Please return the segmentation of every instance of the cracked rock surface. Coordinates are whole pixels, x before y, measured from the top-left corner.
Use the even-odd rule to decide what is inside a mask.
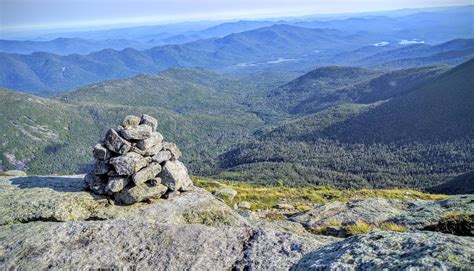
[[[375,232],[353,237],[324,246],[304,256],[297,264],[293,266],[291,270],[471,270],[474,266],[474,237],[464,237],[427,231],[425,232]]]

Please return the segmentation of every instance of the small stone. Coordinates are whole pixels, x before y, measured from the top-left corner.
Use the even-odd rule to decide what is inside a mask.
[[[104,144],[99,143],[94,146],[93,153],[94,158],[100,160],[108,160],[110,157],[110,151],[106,148]]]
[[[137,185],[143,184],[144,183],[154,178],[160,173],[161,169],[161,165],[157,163],[153,163],[135,173],[132,177],[133,182]]]
[[[121,176],[117,177],[110,177],[105,188],[105,191],[108,193],[115,193],[119,192],[124,189],[129,182],[130,182],[130,178],[128,177]]]
[[[116,201],[121,204],[129,205],[134,203],[139,202],[152,198],[160,198],[164,194],[165,194],[168,189],[166,186],[160,184],[156,186],[150,186],[146,184],[139,185],[129,186],[114,195]]]
[[[110,164],[114,167],[116,172],[120,175],[129,176],[138,171],[147,165],[147,161],[140,155],[136,153],[132,152],[129,152],[125,154],[125,155],[110,159]]]
[[[141,117],[140,125],[141,124],[147,125],[151,127],[153,131],[156,131],[158,123],[158,121],[157,119],[150,116],[146,114],[143,114]]]
[[[107,162],[108,161],[97,160],[99,161],[96,161],[94,170],[94,174],[99,175],[106,174],[110,171],[110,167]]]
[[[238,206],[239,209],[251,209],[252,204],[250,202],[242,201],[243,202],[239,202],[237,206]]]
[[[237,191],[231,188],[225,188],[214,192],[214,195],[217,197],[225,200],[226,199],[232,201],[235,197],[237,195]]]
[[[158,163],[161,163],[167,161],[171,159],[172,155],[170,151],[164,151],[162,150],[152,157],[152,160]]]
[[[152,128],[150,126],[146,125],[140,125],[138,126],[133,128],[125,129],[120,130],[120,135],[124,138],[128,140],[139,140],[146,139],[150,137],[152,132]]]
[[[99,176],[92,173],[88,173],[84,178],[85,186],[89,189],[94,193],[97,194],[102,195],[106,194],[105,189],[106,184],[103,179]]]
[[[163,147],[161,143],[158,144],[150,148],[143,151],[143,155],[146,156],[153,156],[157,154],[161,151]]]
[[[147,139],[139,140],[136,145],[136,147],[142,150],[145,150],[150,148],[161,143],[163,139],[163,137],[160,133],[156,132],[152,132],[151,137]]]
[[[281,203],[283,204],[278,204],[274,206],[278,209],[285,210],[289,210],[294,209],[294,206],[293,206],[289,204],[285,204]]]
[[[134,152],[140,154],[141,156],[145,156],[145,152],[138,148],[132,144],[132,146],[130,150],[130,152]]]
[[[130,150],[131,146],[130,142],[127,141],[120,136],[115,129],[109,129],[109,130],[106,134],[105,143],[106,147],[111,151],[121,154],[125,154],[126,153]]]
[[[169,151],[172,155],[171,161],[172,160],[177,160],[181,157],[182,153],[181,152],[175,143],[164,142],[163,145],[163,149]]]
[[[133,128],[137,127],[140,123],[140,118],[136,116],[130,115],[129,115],[125,117],[122,123],[122,126],[126,129]]]
[[[193,185],[191,180],[188,175],[187,169],[181,162],[176,160],[177,161],[168,161],[164,164],[163,169],[161,175],[162,183],[167,186],[170,190],[175,191],[185,191]]]

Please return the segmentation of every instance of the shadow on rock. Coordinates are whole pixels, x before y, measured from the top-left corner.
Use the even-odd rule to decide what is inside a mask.
[[[19,177],[10,179],[12,185],[16,185],[17,187],[21,189],[44,188],[48,188],[58,192],[84,192],[84,184],[82,178],[74,177],[47,176],[32,176],[30,177]]]

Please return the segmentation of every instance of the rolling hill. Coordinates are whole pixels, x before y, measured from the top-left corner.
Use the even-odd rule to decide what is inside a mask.
[[[178,142],[181,148],[187,152],[184,158],[192,172],[202,174],[212,174],[215,169],[215,157],[226,150],[232,145],[242,141],[251,135],[256,128],[262,125],[262,120],[244,104],[254,86],[201,69],[170,70],[157,75],[144,75],[129,79],[106,82],[81,89],[56,99],[46,98],[4,90],[0,101],[2,141],[0,145],[3,166],[7,168],[27,166],[29,172],[42,174],[83,172],[92,160],[90,147],[106,133],[105,128],[115,125],[118,120],[129,114],[139,115],[145,112],[159,118],[161,129],[168,140]]]
[[[432,79],[448,69],[448,66],[430,66],[418,68],[405,69],[389,71],[379,70],[371,70],[363,68],[338,66],[318,68],[284,85],[277,88],[270,93],[268,97],[270,103],[280,110],[293,114],[303,114],[314,113],[331,106],[343,103],[371,103],[401,95],[413,90],[421,84]]]

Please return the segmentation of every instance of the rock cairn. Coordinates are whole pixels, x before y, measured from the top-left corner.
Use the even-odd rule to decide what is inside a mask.
[[[176,144],[163,141],[163,137],[157,130],[158,120],[145,114],[140,117],[130,115],[126,117],[121,124],[108,130],[104,140],[95,145],[93,152],[96,162],[92,171],[85,176],[84,180],[86,187],[96,194],[110,196],[113,201],[119,204],[128,205],[145,200],[157,198],[169,198],[183,192],[191,189],[193,185],[186,168],[179,160],[181,153]]]

